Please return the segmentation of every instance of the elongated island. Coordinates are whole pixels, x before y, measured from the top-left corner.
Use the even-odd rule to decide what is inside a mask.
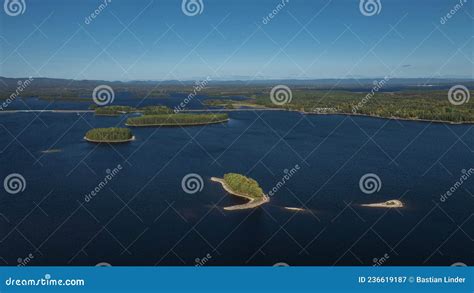
[[[124,114],[136,113],[140,113],[144,115],[170,114],[173,113],[171,109],[165,106],[161,106],[157,105],[153,106],[147,106],[139,108],[135,108],[130,106],[123,106],[119,105],[113,106],[107,106],[99,107],[95,105],[91,105],[90,109],[94,110],[95,115],[100,116],[118,116]]]
[[[404,207],[404,205],[401,201],[397,200],[387,200],[389,201],[379,203],[365,204],[360,205],[366,207],[385,208],[400,208]]]
[[[225,174],[223,179],[221,178],[211,177],[211,181],[220,183],[227,192],[234,195],[245,198],[250,201],[244,204],[243,204],[226,207],[223,208],[226,210],[238,210],[255,208],[261,205],[270,201],[269,197],[265,194],[256,181],[252,179],[239,174],[233,173]]]
[[[132,133],[130,129],[126,128],[96,128],[88,131],[85,135],[84,139],[89,142],[96,143],[122,143],[129,142],[135,140],[135,138]]]
[[[149,115],[145,115],[138,117],[127,118],[126,126],[141,127],[158,127],[162,126],[169,127],[190,126],[194,126],[227,122],[229,119],[227,114],[185,114],[180,113],[176,114],[169,114]]]

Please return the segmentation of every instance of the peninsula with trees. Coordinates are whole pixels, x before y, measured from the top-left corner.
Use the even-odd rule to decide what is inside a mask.
[[[255,208],[270,201],[269,197],[266,195],[255,180],[239,174],[233,173],[228,173],[224,175],[224,178],[220,178],[212,177],[211,180],[212,181],[220,183],[225,190],[229,193],[249,200],[247,203],[243,204],[226,207],[223,208],[226,210],[239,210]]]

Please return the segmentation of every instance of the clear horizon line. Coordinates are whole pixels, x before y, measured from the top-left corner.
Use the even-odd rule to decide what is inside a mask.
[[[119,82],[165,82],[170,81],[193,82],[208,78],[210,82],[214,81],[231,82],[235,82],[239,81],[244,82],[280,81],[284,80],[293,81],[302,81],[335,80],[375,80],[383,78],[385,76],[361,77],[347,77],[339,78],[335,77],[319,78],[262,78],[254,79],[250,78],[246,79],[242,78],[230,78],[210,79],[209,76],[205,77],[180,79],[126,79],[122,80],[114,79],[79,79],[65,78],[41,76],[33,77],[35,76],[21,77],[12,77],[0,76],[0,78],[9,79],[26,79],[30,78],[35,79],[52,79],[63,80],[86,81],[96,81]],[[428,76],[430,77],[391,77],[388,79],[399,79],[414,80],[418,79],[441,80],[465,80],[474,81],[474,77],[471,76],[437,77]]]

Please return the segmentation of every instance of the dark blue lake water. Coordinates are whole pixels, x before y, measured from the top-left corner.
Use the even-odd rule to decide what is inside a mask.
[[[134,128],[135,142],[112,146],[89,144],[82,139],[86,131],[94,127],[123,126],[125,117],[96,117],[92,114],[26,113],[0,114],[0,176],[2,180],[12,173],[19,173],[26,179],[25,191],[12,195],[0,189],[0,263],[15,265],[29,259],[28,265],[94,265],[105,262],[115,265],[194,265],[198,262],[207,265],[271,265],[282,262],[292,265],[372,265],[376,262],[385,265],[450,265],[456,262],[474,264],[473,244],[474,232],[474,178],[466,179],[444,203],[439,197],[453,187],[465,170],[474,167],[472,126],[400,121],[359,117],[302,115],[295,112],[243,111],[229,113],[230,121],[225,124],[186,128]],[[279,186],[268,204],[254,210],[224,211],[223,207],[244,202],[226,193],[218,184],[209,181],[212,176],[220,177],[229,172],[241,173],[257,180],[265,192]],[[26,98],[27,106],[20,100],[11,105],[11,109],[27,108],[86,109],[88,103],[52,103]],[[368,195],[361,191],[358,180],[367,173],[374,173],[381,179],[380,191]],[[203,180],[203,190],[192,195],[184,192],[180,181],[189,173],[199,174]],[[381,202],[399,198],[406,206],[401,209],[384,209],[361,207],[367,203]],[[119,165],[123,168],[87,203],[83,199],[102,182],[109,171]],[[172,106],[181,101],[180,96],[169,99],[151,99],[146,103]],[[300,167],[285,184],[280,184],[285,173],[296,165]],[[117,103],[136,105],[137,102],[118,99]],[[288,210],[283,207],[303,208],[302,212]],[[43,154],[49,148],[62,152]],[[200,107],[195,100],[189,107]]]

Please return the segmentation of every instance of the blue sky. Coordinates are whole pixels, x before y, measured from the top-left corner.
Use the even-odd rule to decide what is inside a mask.
[[[202,79],[208,76],[212,79],[258,79],[293,78],[298,79],[396,76],[401,77],[473,77],[474,46],[473,41],[474,23],[473,0],[468,0],[444,25],[439,20],[453,9],[460,0],[380,0],[380,13],[372,16],[364,16],[359,8],[360,0],[289,0],[267,24],[262,19],[275,9],[282,0],[203,0],[202,13],[195,16],[188,16],[183,13],[180,0],[113,0],[88,24],[84,19],[105,2],[92,0],[24,0],[26,8],[23,15],[11,16],[0,10],[0,75],[10,77],[40,76],[59,78],[119,80],[163,80],[174,79],[185,80]]]

